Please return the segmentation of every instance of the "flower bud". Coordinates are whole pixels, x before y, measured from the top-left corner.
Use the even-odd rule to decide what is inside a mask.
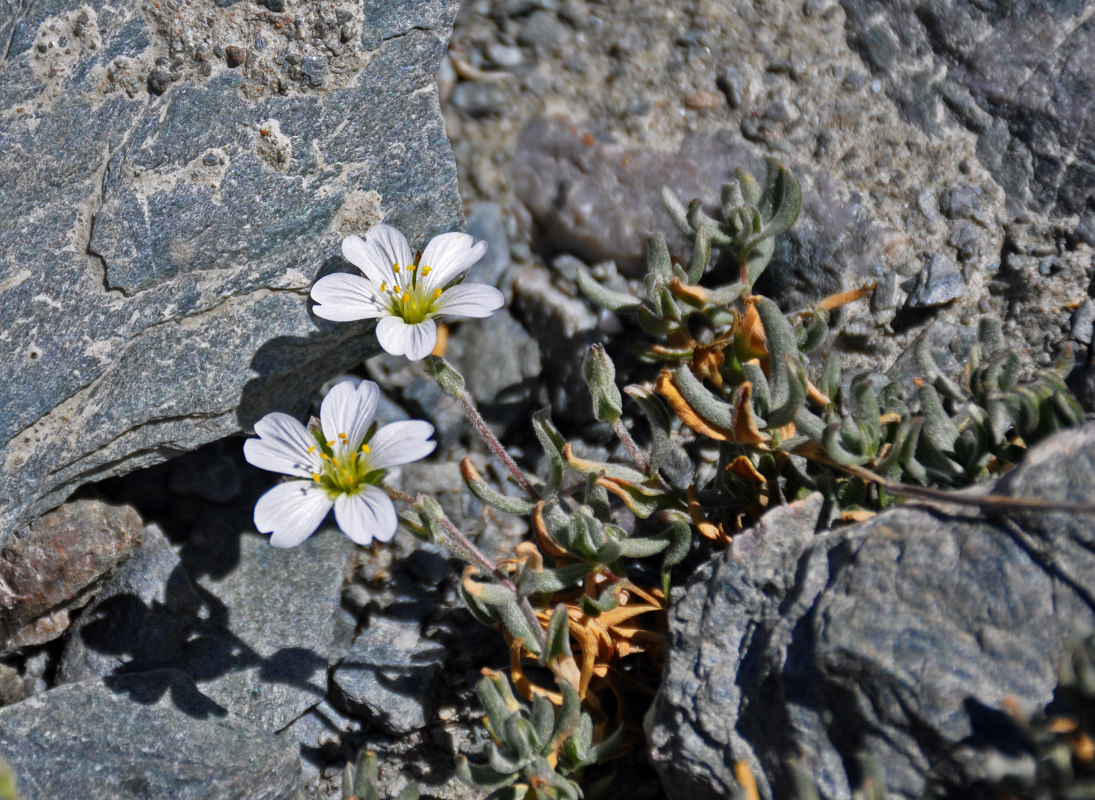
[[[594,415],[598,421],[617,422],[622,414],[622,396],[615,382],[615,370],[614,365],[601,344],[594,344],[590,348],[583,362],[583,375],[592,398]]]

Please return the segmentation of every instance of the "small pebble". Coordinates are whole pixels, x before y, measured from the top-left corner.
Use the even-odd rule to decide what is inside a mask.
[[[320,88],[323,84],[328,68],[328,63],[326,58],[317,55],[305,57],[301,62],[300,69],[306,83],[313,88]]]
[[[237,45],[230,45],[225,48],[225,56],[227,65],[231,68],[235,68],[246,63],[247,59],[247,51],[243,48]]]
[[[688,94],[684,98],[684,103],[687,108],[692,109],[711,109],[723,107],[727,104],[727,99],[723,94],[713,91],[701,91],[703,90]]]
[[[167,89],[171,82],[171,73],[165,69],[161,68],[155,68],[149,75],[147,81],[148,88],[150,92],[156,95],[161,95]]]
[[[494,83],[476,82],[461,82],[454,88],[451,99],[453,106],[472,116],[482,116],[500,112],[505,105],[505,96],[501,87]]]

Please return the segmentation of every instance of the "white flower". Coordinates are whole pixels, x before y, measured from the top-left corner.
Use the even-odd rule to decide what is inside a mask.
[[[391,355],[404,355],[411,360],[422,360],[435,348],[437,340],[435,316],[487,317],[505,303],[499,289],[481,284],[459,284],[467,271],[486,251],[486,242],[474,244],[471,236],[461,233],[446,233],[431,239],[417,263],[403,234],[390,226],[380,224],[371,228],[363,239],[353,234],[342,241],[343,256],[362,271],[363,276],[341,273],[324,276],[311,289],[316,316],[335,321],[377,319],[376,333],[380,346]]]
[[[357,544],[366,545],[373,540],[390,541],[399,522],[391,499],[379,485],[389,468],[419,460],[434,451],[433,426],[423,421],[400,421],[385,426],[369,435],[379,398],[379,387],[371,381],[363,381],[356,387],[348,380],[333,387],[322,402],[319,423],[310,430],[288,414],[277,412],[266,415],[254,425],[259,438],[244,443],[245,459],[254,466],[303,479],[280,483],[263,495],[256,504],[253,521],[260,532],[272,534],[271,545],[283,548],[297,546],[315,531],[333,506],[338,527]]]

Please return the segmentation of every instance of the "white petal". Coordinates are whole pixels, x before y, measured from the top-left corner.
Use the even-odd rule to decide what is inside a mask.
[[[255,526],[261,533],[272,533],[271,545],[281,548],[295,547],[309,537],[317,528],[330,509],[333,503],[327,492],[312,481],[291,481],[277,485],[259,498],[254,511]]]
[[[387,312],[387,306],[369,280],[360,276],[343,273],[335,273],[319,279],[312,287],[311,296],[316,304],[313,308],[314,313],[321,318],[337,321],[351,321],[375,318]]]
[[[485,254],[488,245],[485,240],[473,245],[473,237],[463,233],[446,233],[433,238],[427,245],[419,261],[420,265],[430,267],[430,272],[420,284],[428,288],[445,286],[463,274]]]
[[[497,288],[483,284],[460,284],[444,291],[433,306],[438,314],[471,317],[487,317],[504,305],[504,295]]]
[[[383,490],[371,486],[354,495],[339,495],[334,504],[336,521],[340,529],[354,542],[361,545],[369,545],[373,539],[381,541],[390,541],[399,525],[393,503]]]
[[[368,427],[372,423],[379,400],[380,392],[376,383],[365,380],[356,387],[350,382],[342,382],[334,386],[323,399],[320,410],[321,427],[328,442],[334,442],[336,453],[340,450],[356,450],[364,440]],[[339,434],[346,434],[344,438]]]
[[[266,415],[255,424],[255,430],[260,438],[247,440],[244,444],[245,459],[256,467],[284,474],[310,478],[313,472],[318,471],[320,464],[319,454],[307,452],[316,443],[304,426],[290,415],[280,412],[275,412]]]
[[[355,235],[343,238],[342,245],[343,257],[359,269],[370,282],[379,288],[382,283],[391,284],[393,278],[391,270],[392,263],[383,252],[367,240]]]
[[[391,423],[379,429],[369,443],[368,463],[371,468],[384,469],[416,461],[432,453],[437,443],[428,439],[434,432],[434,428],[430,423],[419,420],[410,420]]]
[[[401,284],[407,277],[406,267],[413,263],[413,254],[405,237],[396,228],[381,224],[371,227],[365,238],[365,246],[367,253],[364,265],[358,264],[366,276],[379,286],[382,281],[390,286],[394,283]],[[401,270],[398,274],[393,273],[393,268],[397,264]]]
[[[411,361],[421,360],[431,353],[437,344],[437,336],[436,323],[430,318],[421,323],[409,325],[401,317],[391,316],[380,319],[377,325],[376,334],[380,347],[392,355],[404,355]]]

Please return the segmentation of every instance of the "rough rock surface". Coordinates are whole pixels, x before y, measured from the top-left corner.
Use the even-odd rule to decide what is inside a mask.
[[[455,168],[438,108],[435,79],[456,7],[452,0],[269,4],[108,3],[91,0],[78,7],[48,2],[16,4],[0,24],[6,54],[0,65],[0,185],[0,233],[6,243],[0,263],[0,305],[5,311],[0,349],[0,541],[83,483],[140,467],[248,427],[269,409],[301,411],[323,380],[374,352],[362,326],[320,324],[308,316],[307,292],[320,271],[344,267],[336,256],[339,234],[362,230],[382,217],[416,240],[461,225]]]
[[[68,633],[57,671],[58,683],[73,683],[89,678],[175,666],[182,662],[186,643],[195,624],[201,601],[175,552],[158,526],[150,525],[143,530],[141,545],[134,554],[102,587],[100,594],[84,611]]]
[[[332,676],[334,687],[333,704],[357,716],[364,717],[388,734],[403,735],[423,727],[431,715],[437,679],[445,660],[445,648],[422,637],[421,612],[429,610],[429,606],[418,607],[418,614],[414,613],[415,606],[408,604],[410,613],[401,618],[390,614],[372,616]]]
[[[1057,668],[1079,626],[1095,623],[1095,542],[1089,517],[1062,513],[978,514],[968,510],[908,504],[859,524],[818,536],[812,534],[820,504],[818,496],[772,514],[694,576],[674,606],[671,619],[671,645],[664,684],[648,720],[653,758],[670,797],[695,799],[728,797],[733,785],[733,764],[742,760],[753,769],[765,798],[792,797],[794,788],[786,766],[792,760],[804,767],[826,800],[851,798],[848,766],[862,750],[883,767],[888,797],[919,798],[928,768],[959,794],[983,776],[987,755],[1012,743],[1017,732],[1006,712],[1010,703],[1028,715],[1048,704],[1057,682]],[[1095,503],[1095,425],[1059,435],[1036,448],[1019,467],[995,483],[993,491],[1018,497]]]
[[[68,504],[39,518],[0,552],[0,654],[25,646],[47,642],[60,636],[69,625],[70,612],[85,605],[97,589],[96,582],[128,558],[140,543],[142,523],[136,511],[129,506],[114,506],[98,500],[82,499]]]
[[[644,242],[652,231],[665,234],[673,256],[685,261],[688,245],[656,198],[665,186],[685,205],[698,196],[716,218],[721,185],[734,179],[736,169],[743,168],[763,182],[765,148],[734,135],[686,137],[675,154],[624,147],[560,118],[532,121],[522,134],[514,158],[514,185],[518,198],[530,209],[542,239],[552,247],[581,256],[589,263],[612,258],[626,274],[640,277],[645,273]],[[862,204],[839,199],[829,177],[807,163],[789,163],[804,188],[803,214],[789,232],[777,240],[777,250],[765,276],[771,284],[766,293],[783,298],[790,308],[849,287],[870,283],[872,269],[897,232],[868,223]]]
[[[1095,20],[1084,2],[1043,3],[1023,0],[999,9],[971,0],[892,0],[884,4],[854,0],[840,0],[846,14],[847,37],[873,71],[885,81],[887,91],[909,119],[933,134],[943,134],[948,126],[965,127],[977,136],[977,156],[1007,193],[1008,207],[1014,212],[1025,208],[1060,222],[1089,244],[1095,244],[1095,206],[1090,202],[1095,191],[1095,124],[1087,110],[1095,85]]]
[[[0,754],[14,769],[23,800],[146,800],[155,796],[185,800],[287,800],[293,797],[301,768],[296,748],[232,715],[197,690],[190,678],[180,672],[166,670],[71,684],[0,710]]]

